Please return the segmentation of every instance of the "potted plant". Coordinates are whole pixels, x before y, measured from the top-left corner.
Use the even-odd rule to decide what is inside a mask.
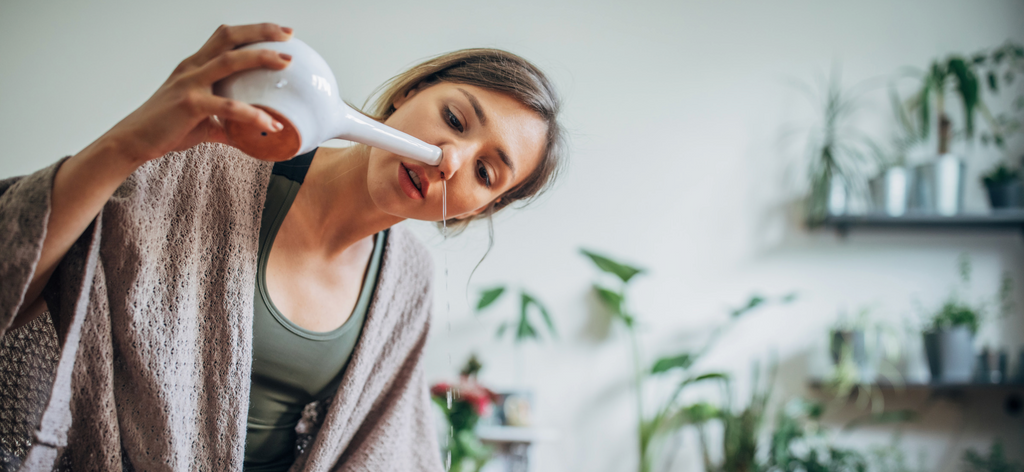
[[[681,352],[659,358],[649,368],[644,368],[636,330],[638,321],[629,308],[627,294],[631,281],[644,270],[614,260],[591,251],[580,249],[601,272],[609,274],[617,287],[613,288],[598,283],[593,284],[594,292],[615,320],[619,320],[629,333],[634,368],[633,387],[636,399],[637,439],[639,458],[638,471],[645,472],[653,470],[658,456],[656,449],[658,442],[686,425],[704,422],[713,419],[724,421],[729,431],[728,447],[734,462],[727,461],[730,467],[743,462],[747,449],[750,421],[763,410],[763,403],[767,398],[756,397],[749,408],[739,413],[704,404],[694,405],[680,405],[683,393],[691,387],[710,382],[720,382],[728,391],[728,376],[721,372],[698,372],[693,368],[696,361],[713,346],[728,324],[715,328],[701,349]],[[672,384],[671,394],[661,398],[661,402],[650,412],[644,407],[645,387],[649,383]],[[750,312],[774,300],[754,294],[744,305],[731,311],[730,323]],[[789,303],[797,297],[794,293],[778,298],[780,303]],[[741,470],[732,468],[724,470]]]
[[[451,434],[443,444],[445,454],[446,470],[454,472],[475,472],[480,470],[492,456],[492,450],[483,444],[473,431],[481,417],[488,415],[495,399],[495,394],[477,382],[476,375],[482,367],[475,355],[471,356],[461,371],[459,381],[453,385],[442,381],[430,387],[431,398],[444,413],[450,427]]]
[[[988,91],[993,95],[1003,96],[1012,93],[1012,88],[1016,86],[1016,94],[1005,98],[1011,102],[1011,108],[995,115],[991,120],[996,126],[991,133],[981,135],[982,144],[992,143],[1004,151],[1006,150],[1006,141],[1021,131],[1024,108],[1024,87],[1014,80],[1024,72],[1024,47],[1010,41],[988,53],[979,53],[975,55],[973,61],[988,85]],[[1019,171],[1020,161],[1015,165],[1005,158],[982,177],[992,209],[1017,208],[1024,206],[1024,186],[1021,182]]]
[[[877,383],[883,378],[895,387],[903,384],[903,378],[896,364],[900,355],[899,342],[893,329],[882,322],[871,322],[868,317],[870,310],[863,307],[853,321],[842,315],[829,332],[829,349],[833,363],[833,367],[827,378],[826,386],[838,401],[845,401],[856,393],[857,405],[863,408],[871,405],[874,411],[879,412],[884,408],[884,397]]]
[[[1019,168],[1012,168],[1005,162],[1000,162],[995,168],[983,175],[982,179],[987,191],[991,207],[996,210],[1010,208],[1019,208],[1024,206],[1024,183],[1021,179]]]
[[[973,376],[975,357],[973,339],[981,323],[981,309],[961,300],[955,290],[932,317],[923,334],[926,353],[933,383],[959,383],[970,382]],[[971,275],[971,265],[967,254],[962,254],[958,260],[960,281],[962,286],[969,284]]]
[[[864,168],[880,155],[877,145],[850,124],[860,95],[863,91],[864,84],[845,90],[842,86],[838,69],[834,69],[829,79],[817,88],[823,89],[815,94],[813,87],[805,85],[801,87],[821,108],[821,122],[811,130],[807,146],[810,192],[805,203],[808,222],[812,227],[821,223],[830,215],[840,215],[848,213],[852,194],[862,185],[858,176],[862,174]]]
[[[898,125],[891,141],[891,150],[880,161],[882,165],[879,173],[868,181],[871,196],[872,212],[896,217],[904,215],[908,208],[911,185],[911,173],[907,166],[908,155],[914,147],[922,145],[924,140],[904,106],[895,87],[890,84],[889,91],[890,104]]]
[[[989,124],[990,134],[983,135],[983,142],[992,141],[1001,146],[1005,139],[1003,126],[1010,124],[994,117],[982,99],[982,82],[978,75],[984,75],[993,91],[998,88],[999,77],[990,69],[985,68],[991,64],[997,66],[1007,57],[1024,57],[1024,50],[1010,42],[990,54],[979,53],[970,58],[959,55],[948,56],[944,61],[933,61],[928,70],[920,74],[922,78],[921,90],[911,99],[908,107],[916,112],[918,134],[923,139],[930,135],[933,107],[938,129],[937,156],[934,161],[915,166],[910,203],[912,208],[918,211],[949,216],[960,213],[963,202],[965,164],[961,158],[950,153],[950,142],[958,134],[967,139],[973,139],[975,128],[975,117],[980,114]],[[963,128],[959,131],[955,130],[945,104],[946,96],[951,90],[958,95],[963,106]]]

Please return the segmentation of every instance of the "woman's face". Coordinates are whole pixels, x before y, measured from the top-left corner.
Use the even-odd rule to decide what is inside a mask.
[[[442,179],[447,181],[447,218],[468,217],[482,211],[505,192],[522,182],[539,164],[546,137],[547,125],[539,115],[509,96],[471,85],[441,83],[424,88],[414,90],[394,104],[396,110],[384,123],[441,148],[444,155],[439,166],[428,166],[412,159],[371,147],[368,175],[369,193],[376,205],[387,213],[405,218],[434,221],[442,220]]]

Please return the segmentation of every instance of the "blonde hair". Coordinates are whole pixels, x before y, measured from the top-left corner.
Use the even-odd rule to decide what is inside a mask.
[[[414,89],[441,83],[454,83],[471,85],[508,95],[534,111],[546,122],[548,127],[545,144],[540,163],[521,183],[506,192],[489,205],[488,209],[475,216],[462,220],[450,219],[445,223],[456,232],[462,231],[472,220],[485,218],[517,201],[530,202],[547,189],[564,167],[565,134],[557,119],[560,108],[560,100],[552,84],[538,68],[519,56],[499,49],[475,48],[454,51],[436,56],[414,66],[384,83],[372,94],[365,111],[370,116],[383,122],[395,111],[393,103]]]

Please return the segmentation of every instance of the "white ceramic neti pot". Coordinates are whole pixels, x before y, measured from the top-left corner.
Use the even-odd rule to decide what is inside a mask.
[[[256,158],[271,161],[282,161],[310,151],[329,139],[342,139],[361,143],[418,160],[428,165],[438,165],[441,159],[441,149],[369,118],[348,106],[341,98],[335,77],[325,60],[308,45],[294,38],[283,42],[263,42],[246,45],[239,49],[267,49],[292,55],[291,63],[283,70],[257,69],[244,71],[228,77],[214,84],[213,92],[217,95],[251,104],[265,110],[284,125],[284,129],[276,133],[269,133],[253,126],[231,121],[224,122],[227,133],[239,149]]]

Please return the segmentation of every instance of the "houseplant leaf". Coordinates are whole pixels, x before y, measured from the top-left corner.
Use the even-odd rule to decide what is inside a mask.
[[[643,272],[642,269],[635,268],[612,260],[606,257],[581,248],[582,253],[590,258],[595,265],[601,270],[615,275],[627,284],[631,278],[636,275]]]
[[[505,287],[503,286],[499,286],[483,291],[481,297],[476,308],[478,312],[486,308],[492,304],[504,293]]]
[[[685,369],[691,366],[698,356],[690,353],[683,353],[675,356],[664,357],[655,362],[651,369],[651,374],[658,374],[677,368]]]
[[[544,305],[536,298],[524,291],[523,290],[522,295],[524,303],[532,304],[538,308],[545,323],[552,337],[557,338],[557,333],[549,313]]]
[[[620,316],[622,313],[622,304],[623,298],[621,294],[596,284],[594,284],[593,287],[599,297],[614,316]]]

